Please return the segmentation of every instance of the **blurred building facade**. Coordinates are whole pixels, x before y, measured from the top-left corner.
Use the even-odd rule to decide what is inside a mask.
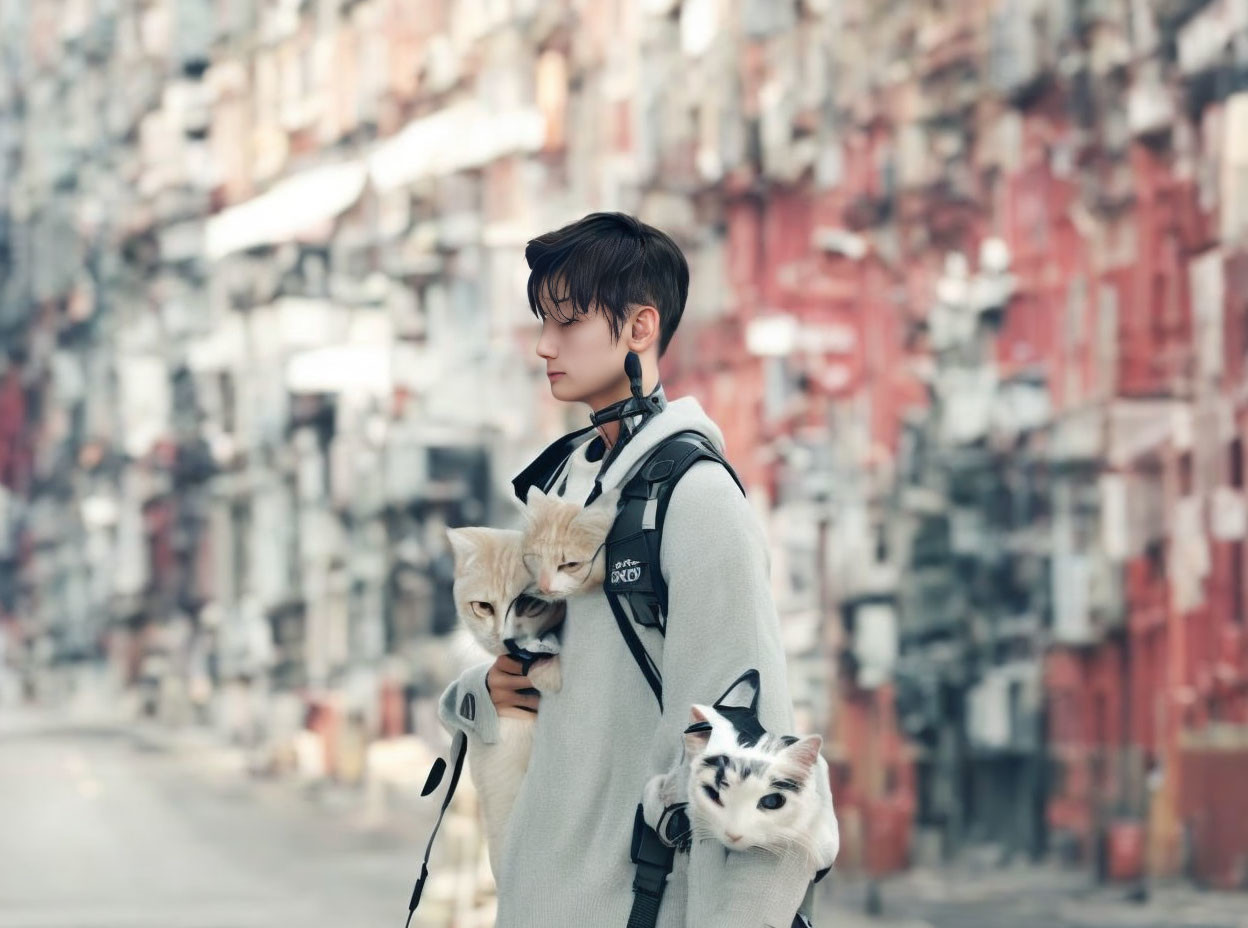
[[[1243,440],[1248,319],[1248,5],[1242,0],[801,0],[551,0],[0,0],[0,321],[7,353],[0,386],[0,604],[8,660],[33,692],[53,685],[58,669],[106,653],[121,682],[162,718],[204,721],[250,743],[319,731],[333,776],[358,777],[361,738],[438,733],[429,703],[456,668],[445,526],[511,519],[506,481],[544,441],[581,421],[550,402],[523,293],[525,240],[595,209],[627,209],[674,235],[694,275],[686,316],[661,369],[670,394],[695,393],[719,424],[773,542],[773,571],[801,725],[826,734],[850,865],[881,872],[990,841],[1014,854],[1063,852],[1108,868],[1142,834],[1141,866],[1228,886],[1248,879],[1248,807],[1248,691]]]

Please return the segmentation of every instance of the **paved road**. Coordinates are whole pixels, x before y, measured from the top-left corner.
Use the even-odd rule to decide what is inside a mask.
[[[0,928],[390,928],[400,928],[429,823],[400,815],[390,831],[365,830],[351,810],[312,803],[287,784],[250,782],[236,770],[214,769],[181,753],[153,749],[152,742],[110,726],[12,725],[0,714]],[[817,909],[820,928],[1248,928],[1248,897],[1180,891],[1161,893],[1146,907],[1123,902],[1119,891],[1090,890],[1079,876],[1042,870],[971,872],[915,872],[883,885],[883,918],[862,915],[863,884],[832,874]]]
[[[26,729],[0,731],[0,928],[276,928],[401,927],[418,858],[413,841],[344,826],[342,818],[322,814],[304,798],[277,800],[243,781],[189,776],[180,758],[144,749],[131,738],[107,729]]]
[[[881,915],[870,919],[864,915],[865,885],[861,881],[843,878],[819,900],[820,928],[1032,928],[1248,928],[1248,894],[1208,893],[1181,886],[1156,887],[1146,905],[1130,901],[1126,889],[1115,887],[1093,887],[1083,874],[1046,867],[1026,867],[1001,870],[989,868],[913,872],[881,883]]]

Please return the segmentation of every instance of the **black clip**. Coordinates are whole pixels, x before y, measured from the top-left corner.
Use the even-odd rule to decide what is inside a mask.
[[[666,844],[678,851],[686,851],[690,849],[692,841],[692,829],[687,811],[687,803],[681,802],[665,808],[661,816],[656,833],[660,834]]]
[[[647,824],[644,818],[642,805],[638,804],[635,815],[630,856],[632,862],[662,869],[665,874],[671,870],[674,853],[674,849],[664,844],[656,831]]]

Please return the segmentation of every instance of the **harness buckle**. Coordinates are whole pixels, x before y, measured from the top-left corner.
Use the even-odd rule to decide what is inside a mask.
[[[630,855],[631,862],[648,867],[656,868],[662,871],[659,884],[671,869],[675,849],[664,844],[656,831],[647,824],[644,818],[642,806],[639,802],[635,815]],[[641,878],[643,871],[639,866],[637,878]],[[644,888],[652,891],[652,887],[648,885]],[[637,879],[633,886],[637,886]]]
[[[681,802],[665,808],[662,813],[656,833],[660,835],[664,843],[675,850],[689,850],[692,842],[692,830],[687,811],[687,803]]]

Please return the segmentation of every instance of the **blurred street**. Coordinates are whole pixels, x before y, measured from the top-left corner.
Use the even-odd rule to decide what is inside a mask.
[[[1209,894],[1176,885],[1155,889],[1147,903],[1131,901],[1132,890],[1121,886],[1092,887],[1084,874],[1029,864],[1001,869],[962,867],[917,870],[882,881],[880,892],[880,914],[871,918],[864,913],[868,884],[853,876],[831,887],[816,909],[824,925],[840,928],[1109,928],[1242,928],[1248,924],[1248,896],[1241,894]]]
[[[400,925],[434,803],[395,812],[383,825],[365,825],[358,796],[348,792],[309,794],[283,783],[249,777],[228,748],[163,739],[156,729],[128,728],[100,721],[72,722],[51,715],[9,715],[0,720],[0,822],[0,928],[210,928],[297,925],[303,928]],[[819,924],[845,928],[1094,928],[1243,928],[1248,925],[1248,895],[1202,893],[1175,887],[1157,889],[1148,904],[1131,903],[1124,888],[1091,888],[1084,873],[1044,867],[976,868],[964,864],[960,869],[919,869],[881,882],[881,915],[865,915],[867,884],[859,877],[833,875],[818,906]]]
[[[591,411],[549,380],[529,278],[529,244],[592,213],[622,211],[672,237],[689,270],[658,372],[668,399],[693,397],[713,421],[764,533],[796,732],[821,734],[843,841],[818,926],[1248,925],[1248,106],[1248,0],[0,0],[0,927],[399,926],[428,832],[421,782],[450,740],[438,713],[442,693],[484,654],[457,612],[450,528],[523,524],[513,476]],[[434,852],[444,857],[411,928],[493,928],[495,901],[474,792],[462,786]],[[649,261],[635,261],[596,291],[655,295]],[[867,906],[866,874],[878,875],[880,905]],[[1123,899],[1147,879],[1148,903]]]
[[[242,928],[283,925],[305,928],[402,925],[411,884],[419,869],[418,842],[427,825],[419,821],[406,822],[402,832],[358,826],[358,817],[323,801],[315,803],[284,786],[248,779],[220,762],[207,764],[204,751],[190,763],[183,753],[119,728],[96,725],[78,728],[32,718],[0,727],[0,926],[4,928]]]

